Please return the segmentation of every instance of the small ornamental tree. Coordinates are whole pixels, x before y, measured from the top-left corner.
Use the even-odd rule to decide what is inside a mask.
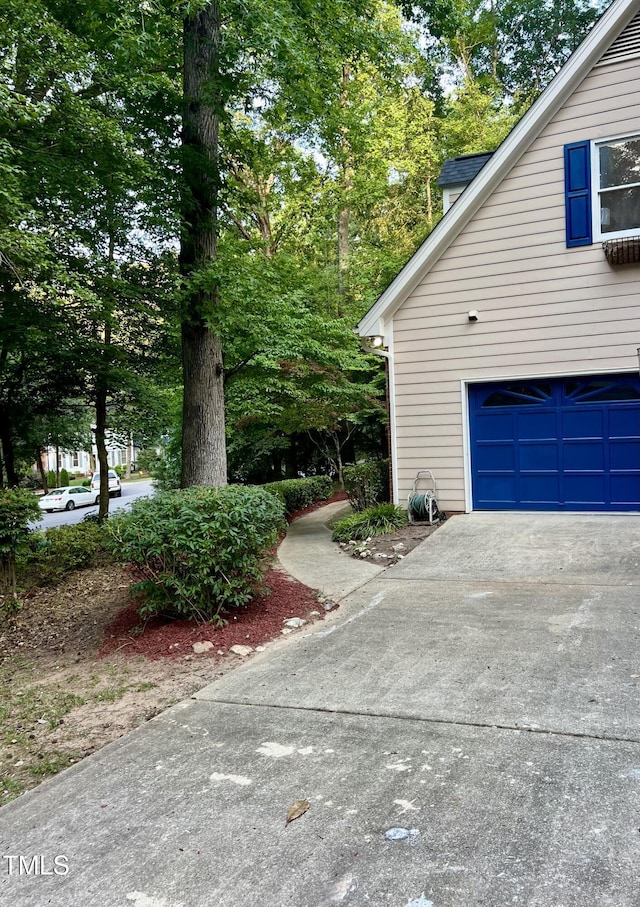
[[[5,596],[10,595],[13,599],[17,599],[16,578],[16,555],[26,544],[31,529],[29,523],[38,519],[40,513],[37,500],[33,493],[25,489],[0,489],[0,595]]]

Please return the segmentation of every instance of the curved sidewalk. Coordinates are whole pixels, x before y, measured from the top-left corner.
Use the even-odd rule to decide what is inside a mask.
[[[359,561],[343,552],[331,539],[331,531],[326,525],[341,511],[348,512],[348,504],[342,500],[322,507],[293,521],[288,529],[287,535],[278,549],[278,559],[287,572],[308,587],[319,590],[326,598],[337,602],[382,572],[384,568],[364,561]]]

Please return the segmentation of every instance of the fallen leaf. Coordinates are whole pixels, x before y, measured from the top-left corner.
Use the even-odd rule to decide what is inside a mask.
[[[303,815],[310,808],[309,800],[303,799],[301,800],[296,800],[290,807],[287,812],[286,825]]]

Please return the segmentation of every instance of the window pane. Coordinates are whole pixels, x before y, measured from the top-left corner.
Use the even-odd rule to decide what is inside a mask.
[[[601,193],[601,229],[603,234],[611,233],[640,227],[640,187],[630,188],[605,192]]]
[[[600,172],[600,187],[604,189],[609,187],[620,186],[640,182],[640,137],[617,141],[599,146]]]
[[[575,402],[583,402],[588,403],[595,402],[636,400],[640,399],[640,391],[636,388],[630,385],[625,385],[605,380],[600,381],[594,381],[581,385],[579,392],[574,394],[573,398]]]
[[[483,407],[506,406],[516,406],[540,404],[548,402],[551,395],[551,385],[548,383],[541,383],[534,385],[522,385],[516,384],[510,385],[501,391],[496,391],[489,395],[482,405]]]

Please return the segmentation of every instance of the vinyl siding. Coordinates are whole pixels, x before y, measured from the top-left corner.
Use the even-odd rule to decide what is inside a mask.
[[[640,61],[636,59],[595,68],[552,120],[393,317],[393,338],[396,402],[397,471],[400,501],[406,500],[417,470],[431,468],[438,482],[440,505],[449,510],[465,509],[465,455],[462,439],[466,416],[461,383],[496,379],[637,371],[636,349],[640,344],[640,271],[637,266],[609,267],[599,243],[567,250],[565,243],[563,145],[570,142],[640,132]],[[480,321],[468,323],[467,312],[476,308]]]

